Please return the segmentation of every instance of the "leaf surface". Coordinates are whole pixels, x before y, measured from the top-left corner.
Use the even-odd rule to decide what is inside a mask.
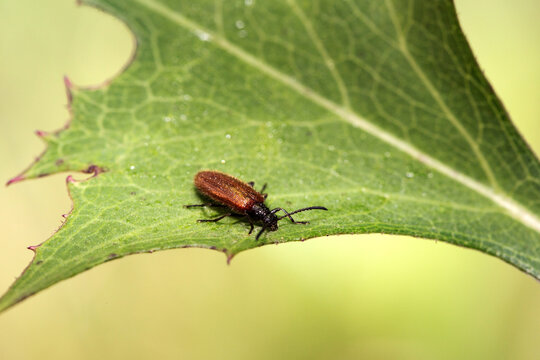
[[[241,251],[266,244],[292,241],[325,235],[381,232],[437,239],[489,253],[540,279],[540,163],[511,123],[509,117],[480,70],[463,35],[451,1],[358,1],[244,0],[240,1],[84,0],[85,4],[96,6],[122,19],[132,30],[138,46],[133,60],[126,70],[105,87],[89,90],[69,86],[73,119],[64,131],[43,135],[48,147],[42,157],[14,181],[61,172],[84,171],[95,174],[85,181],[67,181],[74,208],[61,229],[38,248],[31,264],[0,300],[0,311],[51,285],[104,262],[130,254],[182,247],[200,247],[221,250],[230,258]],[[192,179],[200,169],[216,169],[256,183],[256,188],[268,182],[268,206],[290,210],[316,205],[329,207],[330,212],[312,211],[295,215],[296,220],[310,220],[310,225],[295,225],[283,219],[277,232],[265,233],[258,242],[248,235],[249,223],[232,217],[216,223],[196,223],[197,219],[213,217],[221,212],[210,209],[185,209],[183,205],[203,202],[194,189]]]

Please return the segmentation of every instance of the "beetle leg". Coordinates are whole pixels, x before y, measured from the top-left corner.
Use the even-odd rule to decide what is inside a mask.
[[[266,200],[266,199],[268,195],[269,194],[264,193],[265,190],[267,186],[266,182],[261,189],[260,192],[262,196],[263,194],[264,199]]]
[[[267,184],[265,183],[260,191],[259,191],[264,198],[265,200],[267,197],[269,195],[264,193],[265,188],[266,190]],[[249,186],[254,187],[255,183],[254,181],[251,181],[247,183]]]
[[[225,214],[213,219],[204,219],[196,220],[199,222],[216,222],[228,216],[234,215],[232,213],[228,213],[226,214]]]
[[[257,242],[259,238],[266,229],[267,228],[263,227],[262,228],[257,235],[255,239]]]
[[[250,229],[248,233],[248,235],[251,235],[252,231],[253,233],[254,228],[254,224],[251,218],[247,215],[244,216],[247,218],[247,219],[250,225]]]

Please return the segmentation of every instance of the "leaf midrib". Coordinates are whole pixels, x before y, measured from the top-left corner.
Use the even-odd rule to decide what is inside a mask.
[[[353,126],[361,129],[392,146],[404,152],[421,163],[445,175],[451,179],[458,182],[492,201],[504,209],[508,215],[525,225],[540,233],[540,219],[526,208],[507,196],[444,164],[413,146],[381,128],[348,109],[325,98],[310,88],[302,84],[295,79],[281,72],[230,42],[225,38],[209,30],[192,20],[154,0],[135,0],[139,4],[184,28],[196,35],[205,34],[208,41],[238,58],[238,59],[286,85],[314,103],[325,108]]]

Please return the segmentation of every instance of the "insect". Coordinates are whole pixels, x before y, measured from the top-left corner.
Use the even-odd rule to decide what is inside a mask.
[[[213,219],[208,219],[198,220],[198,222],[216,222],[228,216],[242,215],[246,217],[251,226],[249,234],[253,232],[254,226],[254,222],[258,221],[262,222],[262,229],[257,233],[256,242],[265,230],[274,231],[278,230],[278,221],[286,217],[296,224],[308,224],[308,221],[295,221],[291,215],[308,210],[329,210],[321,206],[313,206],[296,210],[290,213],[282,208],[275,208],[271,210],[264,204],[267,194],[263,194],[266,184],[263,186],[260,193],[253,188],[254,182],[245,183],[238,179],[230,175],[217,171],[208,170],[198,172],[194,179],[194,184],[198,191],[216,202],[217,203],[209,203],[193,205],[184,205],[188,208],[195,207],[220,207],[227,208],[231,211]],[[279,217],[275,214],[280,211],[284,211],[285,215]]]

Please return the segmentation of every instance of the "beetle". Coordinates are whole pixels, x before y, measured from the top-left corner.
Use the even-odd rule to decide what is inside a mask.
[[[292,212],[288,212],[282,208],[275,208],[271,210],[263,203],[268,195],[263,193],[266,187],[266,183],[262,188],[260,193],[253,188],[254,182],[246,183],[232,176],[219,171],[209,170],[204,170],[197,173],[194,178],[194,184],[198,191],[207,197],[215,201],[215,203],[210,203],[191,205],[184,205],[188,208],[197,207],[222,207],[227,208],[231,211],[213,219],[202,219],[197,222],[216,222],[226,217],[238,215],[245,216],[249,222],[251,227],[248,234],[252,234],[254,227],[254,222],[258,221],[262,222],[262,227],[255,238],[256,242],[265,230],[274,231],[278,230],[278,221],[286,217],[296,224],[307,224],[310,222],[304,221],[295,221],[291,215],[301,212],[311,210],[329,210],[321,206],[313,206],[299,209]],[[285,215],[279,217],[275,214],[280,211],[284,211]]]

